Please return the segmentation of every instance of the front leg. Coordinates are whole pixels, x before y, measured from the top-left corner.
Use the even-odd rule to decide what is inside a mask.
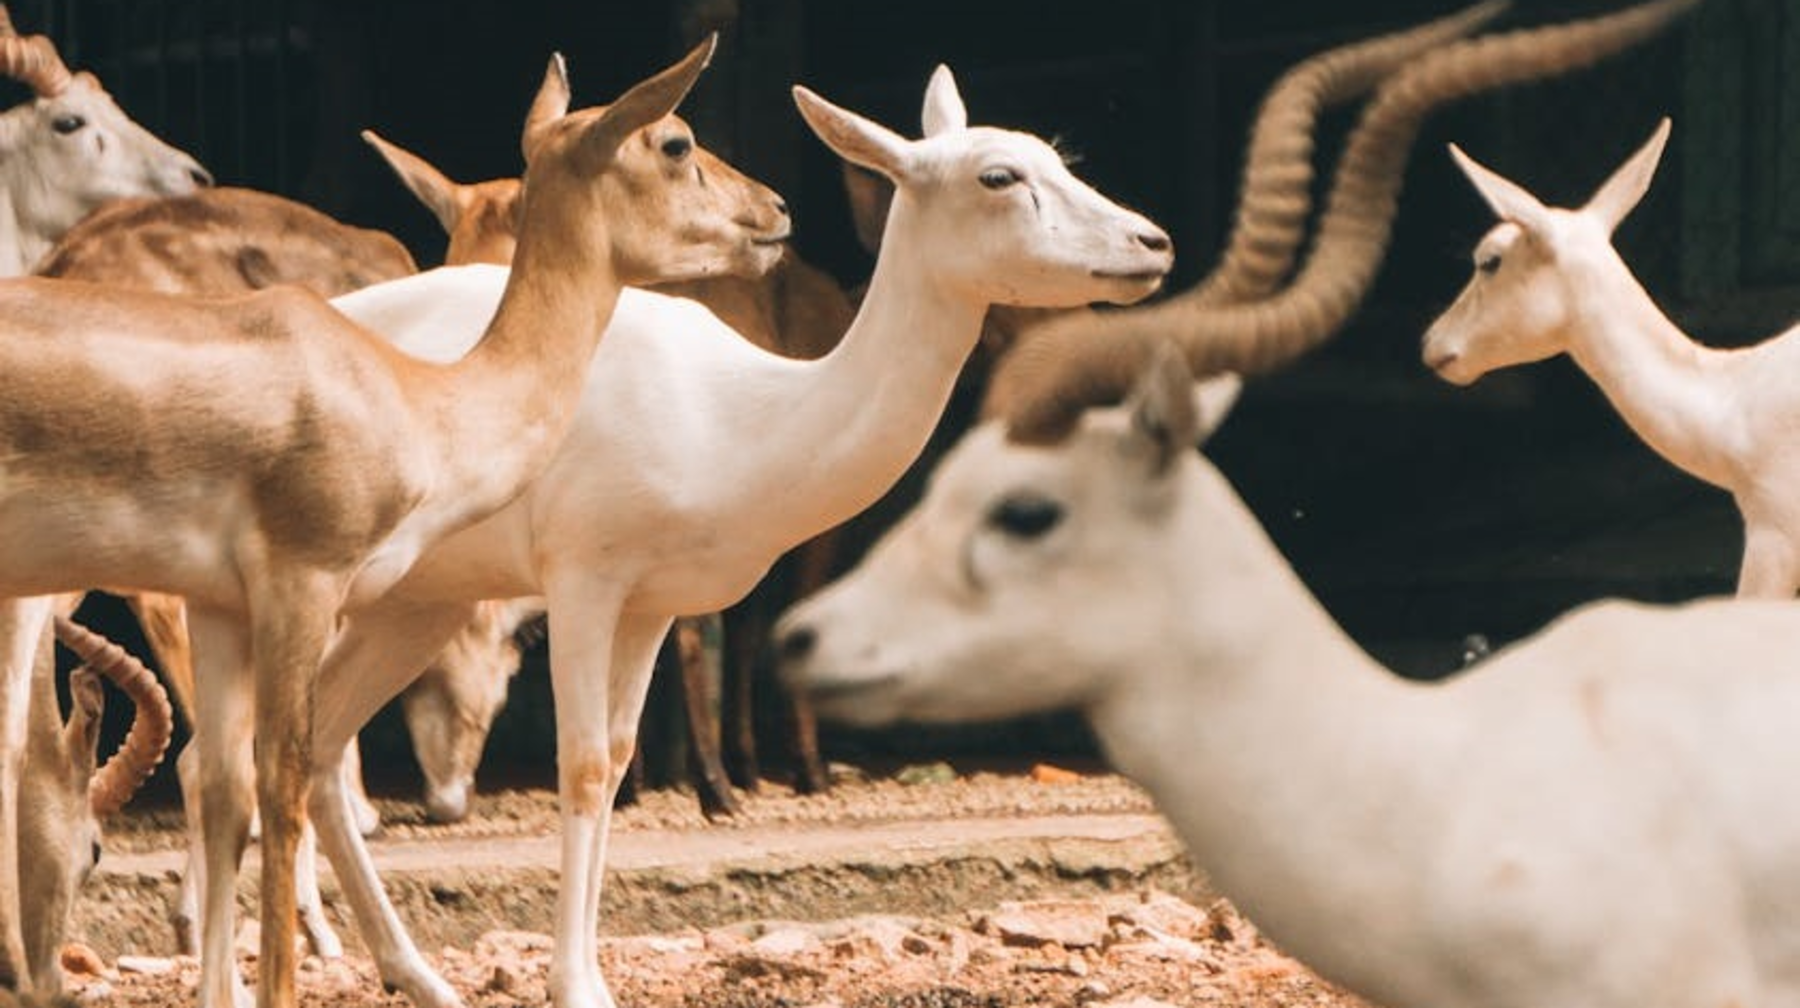
[[[33,662],[52,613],[54,597],[11,598],[0,603],[0,689],[0,991],[18,990],[30,985],[24,947],[18,838],[20,765],[25,748]]]
[[[250,816],[255,802],[252,762],[252,684],[249,674],[247,637],[241,617],[194,607],[189,614],[194,646],[195,698],[192,746],[198,756],[198,786],[186,789],[185,800],[198,811],[200,839],[197,862],[190,851],[190,872],[201,895],[199,949],[203,968],[198,1001],[202,1008],[241,1008],[251,1001],[236,968],[234,941],[236,922],[236,881],[242,854],[249,841]]]
[[[413,943],[385,894],[361,833],[357,830],[342,759],[347,744],[376,711],[409,683],[473,615],[474,604],[410,604],[392,594],[348,617],[328,652],[318,679],[311,812],[315,829],[385,985],[403,992],[420,1008],[454,1008],[462,1003],[453,989],[431,969]]]
[[[1736,595],[1743,598],[1792,599],[1800,588],[1800,549],[1795,548],[1794,535],[1800,534],[1800,529],[1789,530],[1790,526],[1761,516],[1753,517],[1754,512],[1746,508],[1745,546]]]
[[[561,876],[555,913],[555,943],[549,985],[552,1003],[559,1008],[613,1008],[615,1003],[598,968],[596,939],[599,897],[612,804],[635,747],[637,729],[657,651],[670,622],[667,618],[621,617],[622,599],[603,585],[591,585],[574,575],[548,581],[551,670],[556,714],[561,822]]]
[[[260,1008],[293,1008],[296,1004],[296,922],[299,911],[295,872],[312,760],[314,684],[344,596],[345,579],[333,573],[301,569],[273,569],[265,585],[253,585],[250,599],[251,655],[255,673],[255,709],[257,797],[262,824],[260,890],[261,934],[257,1002]]]

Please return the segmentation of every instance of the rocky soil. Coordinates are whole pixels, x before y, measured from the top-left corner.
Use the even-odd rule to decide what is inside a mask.
[[[1140,792],[1109,774],[959,774],[937,765],[869,781],[847,774],[830,796],[802,798],[771,787],[733,820],[709,824],[683,794],[661,793],[619,814],[602,924],[601,966],[620,1004],[634,1008],[1010,1008],[1014,1006],[1356,1006],[1272,948],[1230,906],[1210,896]],[[554,887],[554,804],[543,792],[509,792],[483,799],[470,823],[431,828],[405,803],[386,803],[377,857],[419,944],[473,1008],[547,1004],[548,918]],[[199,964],[171,952],[161,915],[172,890],[175,815],[170,811],[137,816],[113,831],[68,954],[72,992],[84,1003],[158,1006],[191,1003]],[[378,976],[345,924],[349,954],[342,960],[305,959],[299,979],[305,1005],[406,1005],[403,997],[382,994]],[[254,977],[254,924],[238,941],[245,971]],[[253,911],[254,889],[244,888],[242,905]]]

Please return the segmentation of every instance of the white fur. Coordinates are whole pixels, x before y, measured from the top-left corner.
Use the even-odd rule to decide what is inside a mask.
[[[121,197],[183,195],[194,191],[198,184],[210,184],[210,177],[190,155],[171,147],[130,119],[90,74],[76,74],[65,91],[51,98],[36,98],[0,113],[0,276],[24,275],[63,233],[101,204]],[[86,124],[70,133],[58,133],[51,124],[74,115]]]
[[[562,876],[550,990],[558,1008],[610,1008],[613,1002],[596,964],[596,920],[610,804],[630,757],[655,652],[674,615],[716,611],[745,594],[783,551],[864,508],[889,487],[924,446],[993,300],[1060,306],[1143,297],[1171,264],[1165,237],[1143,218],[1113,205],[1070,175],[1050,146],[1031,136],[986,128],[956,129],[960,102],[947,71],[934,78],[928,105],[939,133],[913,142],[802,92],[802,110],[840,150],[899,181],[886,242],[858,319],[834,353],[811,363],[778,357],[753,347],[695,302],[627,289],[596,353],[571,434],[543,476],[503,512],[430,548],[385,600],[352,615],[328,658],[318,693],[316,753],[332,753],[465,622],[473,600],[542,593],[548,602],[563,814]],[[339,298],[338,307],[420,356],[449,360],[463,352],[495,305],[507,271],[491,265],[439,269]],[[318,831],[387,982],[434,1006],[432,975],[388,906],[342,801],[338,774],[328,765],[314,775]],[[995,164],[1015,168],[1026,180],[997,192],[982,185],[978,175]]]
[[[1443,378],[1464,385],[1495,369],[1567,353],[1591,377],[1643,441],[1681,469],[1733,493],[1745,520],[1746,543],[1738,585],[1739,595],[1786,599],[1800,590],[1800,440],[1800,399],[1792,378],[1800,364],[1800,338],[1793,329],[1750,348],[1719,350],[1695,343],[1659,310],[1610,243],[1612,231],[1646,191],[1669,130],[1666,119],[1648,143],[1609,179],[1586,206],[1573,210],[1546,207],[1528,192],[1456,151],[1458,162],[1503,221],[1478,244],[1474,261],[1498,265],[1489,273],[1479,269],[1461,295],[1425,335],[1423,357]]]
[[[791,682],[811,689],[822,714],[865,723],[991,717],[1065,706],[1085,712],[1113,763],[1147,787],[1211,880],[1279,945],[1333,981],[1388,1008],[1709,1007],[1800,1004],[1800,820],[1782,802],[1800,752],[1791,714],[1800,704],[1800,610],[1787,603],[1710,601],[1666,609],[1613,601],[1581,609],[1460,677],[1436,685],[1402,681],[1361,652],[1313,599],[1226,481],[1198,454],[1184,451],[1163,475],[1144,464],[1149,435],[1114,411],[1090,413],[1068,443],[1047,449],[1012,446],[990,425],[966,438],[939,469],[925,501],[850,575],[784,616],[779,632]],[[996,522],[1000,501],[1029,494],[1060,504],[1064,518],[1038,537],[1009,536]]]

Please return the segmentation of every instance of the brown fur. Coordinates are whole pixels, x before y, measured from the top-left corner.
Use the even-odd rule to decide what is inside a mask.
[[[34,271],[40,276],[90,280],[161,292],[225,294],[291,282],[327,298],[417,271],[406,248],[385,232],[349,227],[313,209],[272,194],[237,188],[216,188],[181,197],[119,200],[88,216],[60,240]]]
[[[299,288],[283,287],[233,300],[202,301],[53,280],[20,280],[0,293],[0,458],[0,524],[9,558],[7,593],[19,595],[113,583],[178,592],[218,613],[244,613],[254,675],[255,758],[264,828],[260,1004],[293,1005],[295,839],[310,762],[310,681],[350,581],[404,520],[428,540],[466,524],[503,505],[551,454],[581,387],[585,363],[622,285],[765,261],[750,239],[786,229],[785,209],[767,191],[732,173],[715,176],[708,192],[667,175],[660,160],[634,151],[633,134],[657,126],[704,66],[709,46],[628,94],[607,114],[590,110],[548,121],[534,144],[516,267],[500,310],[481,343],[456,365],[439,366],[406,357]],[[241,848],[242,812],[208,803],[208,849],[224,857]],[[204,773],[237,774],[224,726],[207,722],[215,740],[203,754]],[[216,985],[233,966],[208,953],[209,998],[229,996]],[[55,409],[53,429],[21,419]],[[49,434],[22,457],[16,443]],[[222,871],[208,876],[214,888],[231,884]]]

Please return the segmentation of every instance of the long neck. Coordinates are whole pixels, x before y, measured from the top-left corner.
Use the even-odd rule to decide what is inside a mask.
[[[1721,365],[1730,355],[1695,343],[1661,312],[1619,257],[1610,249],[1573,266],[1568,281],[1581,291],[1569,341],[1571,357],[1589,374],[1636,434],[1673,464],[1713,484],[1731,488],[1735,466],[1722,435],[1734,399]]]
[[[794,543],[856,514],[885,493],[921,453],[945,408],[960,371],[978,340],[987,305],[967,292],[952,288],[935,275],[920,243],[911,240],[915,208],[903,195],[896,198],[868,292],[843,340],[830,354],[797,370],[799,383],[762,437],[767,443],[800,446],[807,454],[806,465],[783,473],[780,487],[770,489],[795,505],[767,509],[774,525],[765,531]]]
[[[484,511],[508,499],[546,464],[571,422],[594,353],[621,291],[603,224],[588,213],[572,213],[555,200],[537,199],[528,189],[521,235],[509,278],[494,317],[480,341],[461,360],[440,370],[438,381],[429,385],[427,409],[447,430],[442,450],[455,509]]]
[[[1188,466],[1200,475],[1183,492],[1197,494],[1205,506],[1189,509],[1173,541],[1199,545],[1199,556],[1185,549],[1166,581],[1174,611],[1156,651],[1090,706],[1088,713],[1113,764],[1148,788],[1188,845],[1196,864],[1276,942],[1332,978],[1363,980],[1342,954],[1345,933],[1404,938],[1409,925],[1406,871],[1419,865],[1415,854],[1431,842],[1431,768],[1444,765],[1457,743],[1454,719],[1433,708],[1433,689],[1404,682],[1381,667],[1346,636],[1300,582],[1236,495],[1210,467]]]

